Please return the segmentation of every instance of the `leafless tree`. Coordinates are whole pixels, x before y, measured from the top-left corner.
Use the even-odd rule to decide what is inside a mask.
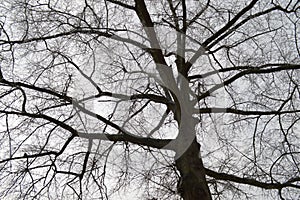
[[[0,199],[122,199],[182,199],[186,200],[233,199],[300,199],[300,95],[299,0],[217,0],[213,1],[171,0],[75,0],[1,0],[0,9],[0,153]]]

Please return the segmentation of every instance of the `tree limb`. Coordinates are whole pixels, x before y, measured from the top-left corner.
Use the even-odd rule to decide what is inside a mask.
[[[242,178],[234,175],[223,173],[216,172],[212,170],[205,168],[206,175],[207,175],[216,179],[219,180],[229,181],[237,183],[249,185],[261,188],[268,189],[281,189],[286,187],[290,187],[300,189],[300,185],[296,185],[291,183],[291,181],[288,181],[284,183],[266,183],[258,181],[254,179],[246,178]],[[296,181],[299,179],[295,179]]]

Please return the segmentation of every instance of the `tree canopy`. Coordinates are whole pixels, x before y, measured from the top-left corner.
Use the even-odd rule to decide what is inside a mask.
[[[0,199],[182,199],[186,200],[231,199],[300,199],[300,59],[299,26],[300,4],[298,0],[217,0],[211,1],[175,0],[1,0],[0,11]]]

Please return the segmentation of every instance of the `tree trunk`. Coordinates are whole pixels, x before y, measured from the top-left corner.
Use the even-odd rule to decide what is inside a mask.
[[[204,169],[201,157],[199,155],[200,150],[200,146],[195,139],[190,146],[176,161],[176,166],[180,173],[181,179],[178,185],[178,190],[181,196],[185,200],[212,200],[211,195],[206,181],[205,174],[205,169]]]

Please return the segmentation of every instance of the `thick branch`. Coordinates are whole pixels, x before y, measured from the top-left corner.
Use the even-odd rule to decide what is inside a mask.
[[[169,106],[175,104],[164,97],[153,94],[139,94],[127,95],[115,93],[107,92],[102,92],[99,94],[95,95],[80,100],[79,102],[92,99],[93,98],[98,98],[102,96],[106,96],[129,100],[142,99],[147,99],[154,102],[159,103],[161,103]],[[44,88],[20,82],[12,82],[2,79],[0,82],[1,82],[8,85],[18,87],[25,87],[25,88],[52,95],[58,98],[70,103],[74,103],[73,98],[64,94],[60,94],[59,92]]]
[[[134,144],[141,145],[142,145],[155,148],[162,149],[172,141],[171,139],[159,139],[145,138],[133,135],[129,133],[120,127],[113,123],[109,121],[106,123],[113,127],[121,132],[121,134],[112,135],[108,134],[92,134],[80,133],[76,130],[70,126],[58,120],[46,115],[42,114],[23,113],[19,112],[11,111],[6,111],[0,110],[0,113],[15,115],[25,116],[27,117],[44,119],[51,122],[72,133],[73,137],[79,137],[88,139],[92,139],[107,140],[117,142],[130,142]],[[54,154],[58,154],[54,152],[50,152],[44,155]],[[168,148],[171,149],[171,147]]]
[[[258,69],[255,68],[243,71],[237,74],[223,82],[219,84],[217,84],[204,93],[199,96],[198,95],[198,100],[200,100],[208,96],[218,89],[228,85],[232,83],[236,80],[246,75],[251,74],[264,74],[282,71],[285,70],[287,70],[300,69],[300,65],[298,64],[287,64],[275,68],[261,69],[258,68]]]
[[[296,110],[278,111],[247,111],[238,109],[228,108],[202,108],[195,110],[195,113],[202,113],[200,114],[207,113],[227,113],[243,115],[277,115],[281,114],[296,113],[300,112],[300,110]]]
[[[205,78],[215,74],[228,72],[233,71],[244,70],[261,69],[269,67],[283,67],[296,65],[298,64],[280,63],[269,63],[267,64],[266,64],[258,66],[237,66],[225,68],[220,69],[211,71],[203,74],[199,74],[193,75],[188,77],[189,80]]]
[[[39,37],[26,39],[24,40],[16,40],[10,41],[4,40],[0,40],[0,44],[11,44],[9,45],[18,44],[24,44],[34,42],[42,41],[59,38],[61,37],[73,35],[77,34],[96,35],[108,38],[110,38],[117,41],[128,43],[145,50],[145,51],[150,52],[150,48],[147,46],[134,40],[128,38],[124,38],[116,35],[112,33],[104,32],[101,31],[97,29],[89,29],[80,28],[72,30],[69,31],[56,34],[52,35]]]
[[[205,171],[206,175],[207,175],[214,178],[218,180],[231,181],[237,183],[249,185],[266,189],[281,189],[285,187],[290,187],[300,189],[300,185],[296,185],[291,183],[290,181],[283,183],[268,183],[260,182],[254,179],[246,178],[242,178],[237,176],[224,173],[219,173],[212,170],[206,168]]]
[[[135,7],[124,3],[119,1],[113,0],[106,0],[112,3],[123,7],[129,9],[134,10],[135,8]]]
[[[136,6],[136,12],[143,26],[151,45],[151,55],[156,64],[160,64],[164,66],[166,66],[167,65],[162,52],[157,36],[157,35],[154,29],[154,24],[152,20],[145,4],[144,0],[135,0]]]
[[[129,142],[133,144],[145,146],[160,149],[165,149],[172,150],[169,144],[172,140],[170,139],[158,139],[139,137],[134,135],[128,134],[113,134],[89,133],[91,134],[83,133],[79,133],[79,137],[89,139],[104,140],[116,142]],[[168,144],[168,148],[164,147]]]

